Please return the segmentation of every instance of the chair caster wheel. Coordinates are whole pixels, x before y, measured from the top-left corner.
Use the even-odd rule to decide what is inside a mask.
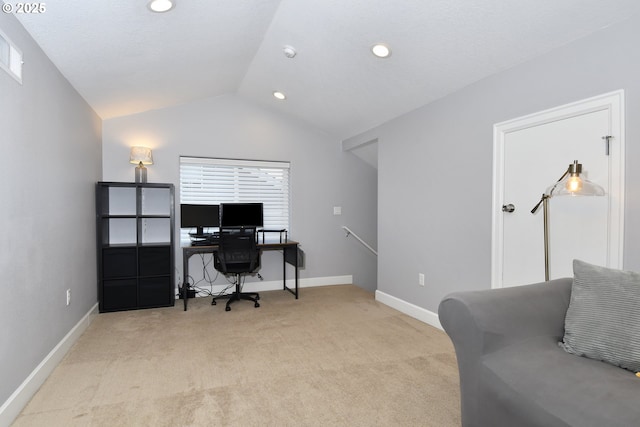
[[[225,309],[225,311],[231,311],[231,309],[228,305]]]
[[[212,300],[211,305],[217,305],[217,302],[214,300]]]
[[[260,304],[257,302],[255,302],[254,307],[258,308],[259,306],[260,308]]]

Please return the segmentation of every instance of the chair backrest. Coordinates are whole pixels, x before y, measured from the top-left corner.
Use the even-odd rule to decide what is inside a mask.
[[[260,265],[260,253],[257,247],[256,234],[256,228],[221,228],[218,247],[214,262],[215,268],[222,273],[250,273],[256,270]]]

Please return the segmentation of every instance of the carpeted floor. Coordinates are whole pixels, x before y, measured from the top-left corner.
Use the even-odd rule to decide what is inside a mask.
[[[210,297],[190,301],[189,311],[183,313],[181,301],[176,307],[101,314],[96,318],[16,420],[14,426],[432,426],[460,426],[458,375],[453,347],[445,333],[375,301],[373,294],[351,285],[301,289],[299,301],[286,291],[261,292],[261,308],[246,301],[234,304],[230,312],[224,312],[224,304],[210,306]]]

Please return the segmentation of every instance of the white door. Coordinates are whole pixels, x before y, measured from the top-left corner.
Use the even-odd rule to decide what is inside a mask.
[[[580,197],[560,196],[549,198],[549,249],[550,279],[572,276],[572,259],[579,259],[596,264],[616,268],[622,268],[622,240],[624,137],[622,129],[623,92],[616,92],[499,124],[495,128],[494,154],[495,164],[494,189],[492,287],[505,287],[544,281],[543,211],[541,207],[534,215],[531,211],[548,187],[555,183],[575,159],[583,165],[583,176],[604,187],[605,197]],[[516,209],[512,212],[504,212],[502,206],[512,204]]]

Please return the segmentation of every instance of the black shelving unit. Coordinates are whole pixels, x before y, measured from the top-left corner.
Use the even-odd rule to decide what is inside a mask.
[[[103,182],[97,182],[96,187],[97,249],[99,311],[104,312],[157,307],[171,306],[175,304],[174,275],[174,184]]]

